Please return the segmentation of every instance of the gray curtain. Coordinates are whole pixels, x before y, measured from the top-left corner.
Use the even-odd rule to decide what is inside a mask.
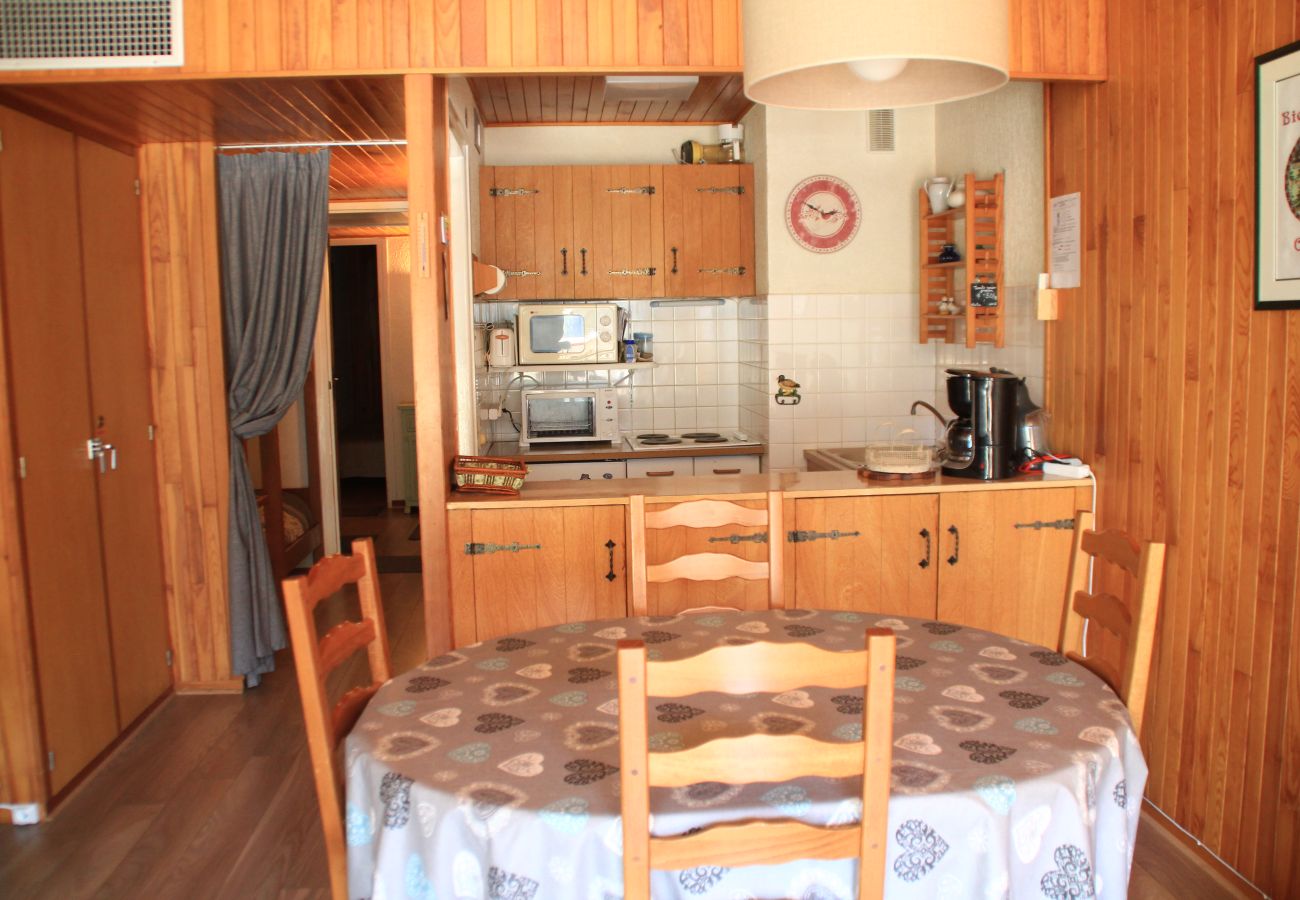
[[[270,432],[301,393],[310,364],[328,241],[327,229],[329,152],[314,153],[265,153],[219,156],[218,167],[227,396],[230,420],[229,589],[232,668],[252,688],[274,667],[273,652],[286,646],[285,625],[241,440]]]

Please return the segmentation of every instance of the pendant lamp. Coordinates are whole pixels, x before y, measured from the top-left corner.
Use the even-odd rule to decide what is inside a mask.
[[[800,109],[841,110],[882,109],[934,104],[971,97],[1000,88],[1008,81],[1009,39],[1009,0],[743,0],[745,94],[759,104]]]

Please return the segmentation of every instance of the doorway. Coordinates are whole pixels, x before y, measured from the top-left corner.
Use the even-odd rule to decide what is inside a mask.
[[[329,248],[332,381],[334,398],[340,518],[370,518],[382,516],[388,507],[385,461],[382,363],[380,329],[378,248],[373,244],[334,245]]]

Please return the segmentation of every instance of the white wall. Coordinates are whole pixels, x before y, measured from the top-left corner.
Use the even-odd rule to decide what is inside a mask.
[[[406,237],[392,237],[381,240],[378,250],[378,261],[384,299],[381,303],[381,369],[383,401],[385,475],[389,503],[402,500],[404,492],[401,421],[397,405],[414,401],[413,361],[411,332],[410,283],[410,240]]]
[[[1044,271],[1044,172],[1043,85],[1029,82],[1011,82],[1000,90],[969,100],[935,107],[935,158],[937,172],[957,178],[969,170],[982,177],[1005,171],[1004,237],[1007,249],[1004,277],[1007,286],[1036,285],[1037,272]]]
[[[486,129],[484,165],[561,165],[672,164],[675,160],[671,152],[687,140],[697,140],[706,143],[717,143],[717,126],[675,125],[528,126],[497,127]]]

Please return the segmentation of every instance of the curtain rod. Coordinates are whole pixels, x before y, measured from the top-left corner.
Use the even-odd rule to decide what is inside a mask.
[[[404,139],[381,139],[375,140],[273,143],[222,144],[215,147],[215,151],[234,150],[267,149],[307,148],[316,147],[356,147],[379,146],[405,146],[408,142]]]

